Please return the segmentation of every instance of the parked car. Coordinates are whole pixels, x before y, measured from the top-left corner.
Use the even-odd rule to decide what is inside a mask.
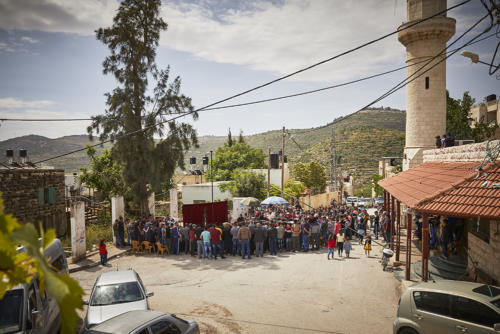
[[[21,284],[8,291],[0,301],[0,333],[31,333],[35,334],[56,333],[60,330],[60,311],[56,301],[48,292],[41,293],[39,284],[38,275],[27,284]],[[43,255],[54,270],[61,274],[67,274],[69,271],[62,244],[59,239],[55,239],[44,251]],[[21,253],[25,251],[23,247],[19,247],[17,251]]]
[[[384,197],[382,196],[380,196],[376,198],[376,204],[379,205],[383,205],[384,203]]]
[[[84,301],[84,304],[88,305],[86,316],[84,322],[84,329],[88,329],[106,320],[128,311],[139,310],[149,310],[149,304],[147,298],[154,295],[152,292],[148,293],[145,288],[138,274],[133,270],[128,270],[114,271],[102,273],[96,281],[92,290],[89,301]]]
[[[168,314],[160,312],[148,310],[132,311],[123,313],[107,320],[85,332],[85,334],[158,334],[199,334],[199,329],[198,325],[195,321],[182,319],[173,314]]]
[[[362,198],[360,199],[359,200],[359,205],[368,208],[372,206],[372,199],[370,198]]]
[[[353,196],[351,197],[347,197],[346,200],[346,205],[349,206],[353,206],[351,205],[358,206],[359,202],[359,201],[358,197],[353,197]]]
[[[500,288],[493,286],[477,283],[458,281],[441,280],[434,282],[423,282],[412,285],[403,293],[400,299],[396,318],[393,324],[393,334],[415,334],[434,333],[447,334],[463,332],[472,334],[479,333],[500,333]]]

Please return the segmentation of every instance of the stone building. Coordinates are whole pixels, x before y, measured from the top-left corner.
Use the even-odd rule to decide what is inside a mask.
[[[481,119],[485,122],[489,124],[495,123],[500,125],[500,112],[498,112],[500,100],[495,94],[493,94],[486,97],[485,102],[479,103],[471,107],[470,114],[472,121],[471,127],[474,127],[476,122],[482,121]],[[500,138],[500,129],[497,129],[494,138]]]
[[[16,217],[20,223],[32,223],[38,228],[40,221],[44,229],[55,228],[58,235],[66,234],[67,224],[65,197],[65,176],[63,170],[47,169],[33,169],[17,168],[15,169],[0,169],[0,190],[4,201],[5,211]]]
[[[447,6],[447,0],[407,0],[407,22],[399,27],[398,39],[406,48],[407,80],[413,80],[406,85],[406,134],[403,161],[403,171],[422,163],[422,155],[424,150],[434,148],[436,136],[444,134],[446,130],[446,61],[442,61],[445,55],[438,56],[429,63],[419,63],[433,58],[441,53],[446,48],[446,43],[455,33],[455,19],[446,17],[446,12],[421,23],[411,26],[417,21],[446,10]],[[417,78],[419,74],[433,66],[435,66],[424,74]]]

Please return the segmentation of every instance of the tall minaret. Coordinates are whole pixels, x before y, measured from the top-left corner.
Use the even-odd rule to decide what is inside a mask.
[[[423,162],[423,150],[435,148],[435,139],[437,135],[442,136],[446,130],[446,60],[406,86],[406,138],[403,161],[403,171]],[[446,47],[446,43],[455,33],[455,19],[446,17],[446,13],[399,32],[398,39],[406,48],[406,64],[410,65],[432,58]],[[447,0],[407,0],[407,23],[403,24],[400,29],[419,20],[433,15],[446,9]],[[425,64],[425,62],[407,68],[407,78],[411,79],[419,74],[409,78],[412,74]],[[418,73],[420,73],[443,58],[441,55]]]

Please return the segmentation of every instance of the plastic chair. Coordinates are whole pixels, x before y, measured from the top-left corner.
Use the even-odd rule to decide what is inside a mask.
[[[140,253],[141,251],[140,247],[139,246],[139,242],[135,240],[131,240],[132,248],[131,252],[134,253],[134,252],[136,253]]]
[[[162,246],[163,245],[159,242],[156,243],[158,250],[158,256],[161,253],[162,256],[164,256],[164,251],[165,253],[166,248]]]
[[[151,254],[151,253],[153,246],[150,242],[146,241],[143,241],[142,244],[144,246],[144,250],[150,254]]]

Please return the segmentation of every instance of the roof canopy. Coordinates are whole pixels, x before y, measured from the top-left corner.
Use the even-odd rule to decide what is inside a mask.
[[[480,217],[492,219],[500,219],[500,162],[496,161],[483,167],[481,177],[477,179],[479,162],[428,162],[406,171],[400,173],[390,178],[379,181],[379,185],[401,202],[417,211],[446,216],[471,217]]]

